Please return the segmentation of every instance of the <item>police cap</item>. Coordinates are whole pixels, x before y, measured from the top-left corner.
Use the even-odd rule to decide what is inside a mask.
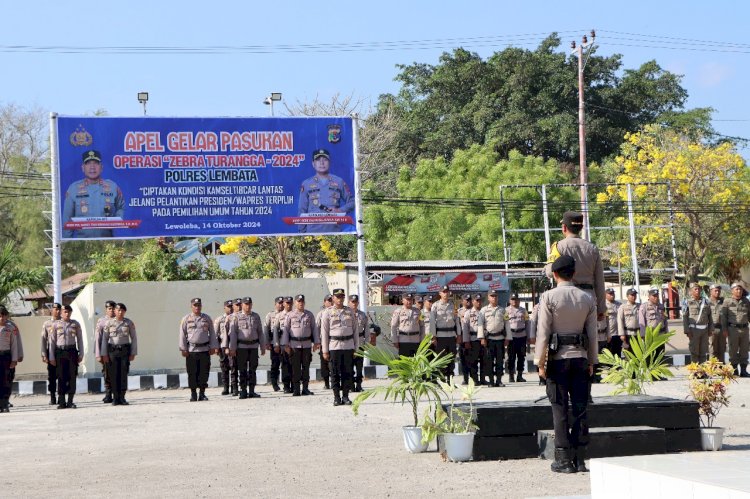
[[[112,300],[107,300],[105,303],[105,307],[108,308],[113,308],[116,306],[116,302],[115,302]]]
[[[432,294],[426,294],[424,297],[424,301],[428,301],[431,302],[435,299],[434,298]]]
[[[450,292],[450,289],[448,285],[444,285],[440,290],[442,292]]]
[[[330,160],[330,155],[328,150],[324,149],[320,148],[322,149],[316,149],[313,153],[313,160],[314,160],[320,157],[324,157]]]
[[[54,302],[51,308],[54,309],[58,309],[58,310],[62,308],[62,305],[60,303],[56,302]]]
[[[571,227],[572,226],[576,226],[580,227],[583,226],[583,214],[579,212],[573,211],[566,211],[563,215],[561,222],[567,226]]]
[[[519,300],[519,295],[517,293],[513,293],[510,297],[511,300]]]
[[[739,281],[732,283],[731,288],[732,289],[736,288],[737,287],[744,289],[745,289],[745,287],[744,283],[743,283]]]
[[[717,283],[714,283],[710,285],[710,290],[718,289],[721,290],[722,288],[722,286],[721,285]]]
[[[498,291],[493,289],[488,291],[488,296],[498,296]]]
[[[358,302],[359,300],[359,298],[357,294],[353,294],[349,296],[349,301],[354,302]]]
[[[410,299],[410,300],[414,299],[414,294],[412,293],[404,293],[401,295],[402,299]]]
[[[99,151],[95,150],[89,150],[85,152],[84,152],[82,156],[82,160],[84,164],[88,161],[96,161],[100,163],[101,163],[101,154]]]
[[[195,298],[191,299],[191,305],[202,305],[202,303],[201,298]]]
[[[303,294],[299,294],[295,296],[295,301],[302,302],[306,301],[305,300],[305,296]]]
[[[461,298],[464,300],[469,300],[471,299],[471,295],[467,293],[465,293],[461,295]]]
[[[324,298],[324,301],[332,301],[333,295],[331,294],[326,294]]]
[[[422,295],[416,295],[415,300],[417,302],[423,302],[424,299]]]
[[[237,298],[234,300],[234,304],[237,305],[241,305],[242,301],[242,298]]]
[[[292,296],[288,296],[284,297],[284,303],[292,303],[294,301]]]
[[[251,297],[243,297],[242,299],[242,303],[245,304],[252,304],[253,302]]]
[[[224,306],[227,307],[232,307],[233,305],[233,300],[229,299],[224,302]]]
[[[345,296],[345,292],[343,288],[337,288],[333,290],[332,295],[335,296]]]
[[[476,294],[474,294],[473,297],[474,300],[482,300],[482,295],[478,293]]]
[[[615,293],[615,292],[614,288],[608,288],[604,291],[608,294],[610,294],[614,295]]]
[[[651,288],[648,290],[648,294],[651,296],[658,296],[659,294],[659,289],[657,288]]]
[[[627,290],[626,294],[629,295],[636,295],[638,294],[637,290],[631,288]]]
[[[561,255],[552,263],[551,268],[552,272],[557,272],[562,270],[571,271],[575,271],[575,262],[574,258],[568,255]]]

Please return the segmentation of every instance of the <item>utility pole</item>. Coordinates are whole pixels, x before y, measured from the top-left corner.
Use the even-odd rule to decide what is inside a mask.
[[[591,41],[589,42],[586,35],[583,36],[581,44],[577,47],[575,41],[571,42],[571,47],[578,60],[578,92],[579,102],[578,111],[579,133],[579,157],[581,210],[584,216],[584,227],[581,236],[589,241],[591,237],[589,220],[588,197],[588,173],[586,157],[585,118],[584,89],[584,68],[594,46],[595,40],[595,30],[591,30]],[[584,60],[584,49],[588,49],[586,52],[586,60]]]

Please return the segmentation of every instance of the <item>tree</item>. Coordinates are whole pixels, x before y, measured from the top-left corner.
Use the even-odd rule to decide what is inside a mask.
[[[735,262],[737,273],[742,261],[747,262],[750,255],[750,243],[747,239],[750,222],[747,215],[750,208],[750,193],[747,189],[750,173],[744,160],[735,150],[734,145],[727,142],[713,145],[693,140],[685,134],[655,125],[648,125],[640,132],[628,134],[619,154],[613,161],[618,174],[616,180],[621,185],[611,186],[596,198],[601,205],[621,206],[627,198],[626,184],[654,182],[659,184],[634,186],[633,195],[639,206],[638,221],[655,225],[665,225],[671,221],[667,201],[667,182],[671,187],[675,212],[676,238],[679,265],[686,275],[688,282],[696,280],[699,274],[708,270],[708,263]],[[639,234],[638,258],[655,263],[670,254],[670,232],[664,228],[653,228]],[[620,223],[626,223],[626,219],[620,218]],[[737,274],[725,276],[735,278]]]
[[[44,268],[37,268],[30,270],[25,270],[20,267],[20,259],[13,242],[7,241],[0,249],[0,305],[5,305],[10,294],[21,288],[26,288],[31,292],[45,289],[46,284],[49,282],[49,276]]]

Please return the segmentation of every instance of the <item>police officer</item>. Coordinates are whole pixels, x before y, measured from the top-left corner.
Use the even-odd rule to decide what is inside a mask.
[[[423,303],[421,308],[424,327],[425,332],[429,332],[430,330],[431,313],[430,312],[434,302],[434,296],[431,294],[427,294],[423,296]]]
[[[281,343],[290,358],[291,363],[293,396],[314,395],[309,389],[309,369],[312,357],[312,351],[317,351],[320,346],[320,340],[315,318],[310,311],[305,309],[305,296],[299,293],[295,298],[295,308],[286,315]],[[300,391],[300,380],[303,384]]]
[[[715,283],[710,286],[710,294],[708,302],[712,318],[712,328],[711,343],[712,355],[720,361],[725,363],[726,343],[726,339],[728,336],[728,332],[722,324],[723,308],[724,299],[721,295],[721,285]]]
[[[366,343],[374,344],[374,339],[369,332],[369,319],[365,313],[359,309],[359,296],[353,293],[349,298],[349,307],[354,311],[357,316],[357,327],[356,334],[358,335],[359,351],[361,351]],[[355,354],[353,362],[355,373],[353,392],[361,392],[363,379],[364,357]]]
[[[355,333],[357,326],[357,315],[348,307],[344,307],[345,293],[342,288],[333,289],[334,305],[325,310],[321,318],[321,347],[324,353],[324,358],[330,362],[332,374],[332,386],[334,393],[334,406],[351,405],[348,395],[352,387],[352,379],[353,357],[354,352],[359,346],[359,338]],[[343,390],[343,399],[341,396]]]
[[[550,250],[550,258],[545,270],[548,277],[552,279],[551,262],[561,255],[570,255],[576,262],[576,273],[573,280],[576,286],[593,294],[596,299],[599,319],[605,314],[606,306],[604,280],[602,261],[597,248],[594,244],[581,238],[580,233],[583,228],[583,214],[573,211],[566,211],[561,221],[564,239],[553,244]]]
[[[321,376],[324,382],[324,389],[330,389],[330,365],[329,361],[325,360],[322,349],[320,349],[319,358],[320,356]],[[331,294],[325,295],[321,309],[316,316],[316,327],[320,333],[321,328],[321,319],[325,310],[333,305],[333,298]]]
[[[95,150],[89,150],[83,153],[82,161],[82,168],[85,178],[71,184],[65,194],[63,210],[63,222],[72,222],[72,218],[103,217],[122,217],[124,210],[124,198],[122,192],[114,181],[101,178],[102,168],[102,157],[100,152]],[[113,237],[112,229],[63,229],[62,233],[65,238],[85,237],[92,238]]]
[[[622,341],[619,334],[617,318],[619,307],[621,306],[621,302],[615,299],[615,290],[609,287],[606,291],[606,308],[608,332],[608,342],[607,347],[614,356],[619,357],[622,352]]]
[[[650,326],[653,328],[660,326],[659,333],[664,334],[668,332],[668,321],[664,306],[659,301],[659,288],[652,288],[648,290],[649,296],[647,302],[641,305],[639,309],[639,323],[641,330],[641,335],[645,336],[646,327]],[[663,345],[656,349],[652,356],[655,357],[664,352],[665,348]]]
[[[461,345],[461,333],[460,322],[458,316],[451,298],[451,293],[448,286],[444,285],[439,293],[440,298],[430,307],[429,333],[433,336],[433,349],[439,355],[451,355],[455,357],[457,345]],[[449,384],[454,371],[454,364],[453,362],[446,366],[443,372],[444,380]]]
[[[292,394],[291,367],[290,356],[281,347],[280,343],[283,325],[286,319],[286,315],[292,310],[293,299],[290,295],[283,298],[283,308],[277,315],[277,326],[274,332],[274,350],[278,352],[280,357],[281,377],[283,385],[283,393]]]
[[[588,443],[587,407],[588,403],[588,380],[592,375],[597,356],[596,324],[597,320],[597,310],[595,298],[583,290],[577,289],[572,279],[578,263],[568,255],[562,255],[552,263],[551,268],[557,287],[546,292],[540,297],[534,363],[539,367],[539,376],[546,379],[548,396],[552,409],[555,434],[555,460],[551,465],[552,471],[563,473],[585,472],[586,447]],[[568,418],[568,400],[571,400],[573,421]]]
[[[708,353],[708,339],[713,333],[713,322],[709,304],[707,300],[701,296],[701,286],[697,283],[693,283],[690,287],[690,296],[685,302],[683,309],[683,325],[684,331],[689,340],[689,348],[691,356],[691,362],[698,363],[706,361]]]
[[[618,325],[618,331],[622,344],[623,348],[629,348],[629,336],[640,335],[639,314],[640,304],[636,302],[638,294],[637,290],[630,288],[626,293],[627,302],[621,305],[618,309],[617,323]]]
[[[214,329],[217,335],[217,339],[220,345],[219,354],[221,373],[221,381],[223,388],[221,395],[230,395],[230,370],[233,375],[231,382],[232,395],[237,391],[237,372],[234,366],[235,358],[229,355],[229,326],[233,312],[233,300],[226,300],[224,303],[224,313],[214,320]]]
[[[747,370],[749,337],[748,326],[750,319],[750,302],[746,296],[746,291],[744,285],[740,282],[734,282],[731,287],[732,296],[727,298],[724,303],[724,320],[726,325],[724,328],[728,333],[729,354],[730,362],[739,376],[745,378],[750,376]]]
[[[105,326],[109,321],[115,317],[115,312],[116,302],[108,299],[105,303],[105,312],[103,316],[97,320],[95,327],[95,337],[94,341],[95,355],[96,360],[101,363],[105,389],[105,396],[102,400],[103,403],[113,403],[111,387],[111,378],[108,369],[110,363],[103,361],[103,356],[101,352]]]
[[[216,353],[219,347],[211,318],[206,314],[202,312],[202,303],[201,298],[192,298],[191,303],[191,312],[182,318],[179,328],[178,346],[182,356],[186,358],[186,367],[191,395],[190,401],[206,401],[209,399],[204,395],[207,387],[210,367],[210,356]],[[196,393],[199,388],[200,396]]]
[[[259,358],[257,349],[261,349],[261,355],[265,355],[265,344],[268,342],[264,339],[262,322],[259,314],[252,312],[253,301],[251,297],[243,297],[241,301],[241,311],[232,315],[229,328],[229,355],[235,358],[235,364],[239,373],[239,379],[240,389],[239,398],[244,399],[261,397],[254,391],[256,384],[256,372]]]
[[[391,321],[391,335],[394,345],[398,350],[399,355],[408,356],[414,356],[418,349],[419,344],[424,337],[424,324],[420,310],[413,306],[415,296],[411,293],[403,293],[402,298],[403,306],[396,309],[393,313]]]
[[[515,293],[510,296],[510,304],[505,310],[505,334],[506,332],[505,344],[508,349],[508,366],[510,382],[526,382],[522,375],[526,361],[526,351],[528,340],[528,327],[529,315],[525,308],[520,308],[520,303],[519,296]]]
[[[274,299],[274,310],[266,314],[264,321],[264,332],[267,342],[266,348],[268,349],[271,361],[270,376],[271,381],[274,392],[278,392],[280,388],[278,383],[281,360],[280,348],[278,349],[275,347],[280,347],[280,339],[278,333],[279,327],[279,315],[284,309],[284,297],[279,296]]]
[[[349,187],[343,179],[330,173],[330,153],[325,149],[316,149],[313,153],[313,166],[317,174],[303,181],[299,198],[298,215],[310,214],[327,215],[334,213],[347,213],[353,211],[355,200]],[[299,224],[299,232],[315,233],[338,231],[342,230],[341,224]]]
[[[61,319],[52,324],[53,332],[50,338],[48,357],[52,365],[56,367],[58,390],[58,409],[77,408],[73,402],[76,388],[76,381],[78,364],[83,361],[84,351],[82,329],[78,321],[71,319],[72,307],[65,304],[61,313]],[[65,400],[65,394],[67,394],[67,404]]]
[[[463,385],[467,385],[470,371],[466,358],[466,350],[463,346],[463,342],[464,332],[463,327],[465,314],[472,306],[470,294],[466,293],[461,296],[461,306],[458,308],[457,313],[458,324],[457,331],[458,335],[457,340],[458,346],[459,368],[463,378]],[[452,365],[450,369],[454,369]]]
[[[472,307],[464,312],[463,327],[463,345],[465,352],[465,358],[469,370],[469,374],[476,384],[479,384],[479,362],[481,354],[481,343],[478,337],[478,327],[479,313],[482,307],[482,294],[473,294]]]
[[[477,322],[477,336],[480,340],[481,345],[485,351],[485,374],[489,376],[489,385],[497,387],[505,386],[502,382],[504,357],[505,353],[505,310],[498,303],[498,294],[496,290],[489,290],[488,295],[489,304],[480,309]]]
[[[55,302],[52,306],[51,311],[51,318],[43,323],[41,337],[41,353],[42,361],[46,364],[47,370],[48,390],[50,394],[50,400],[49,405],[57,405],[56,396],[56,369],[49,361],[49,343],[51,334],[53,334],[53,325],[55,321],[60,320],[62,307],[60,303]]]
[[[130,319],[125,317],[127,307],[122,303],[117,303],[115,309],[115,317],[109,320],[105,326],[102,340],[101,353],[109,371],[112,390],[112,405],[130,405],[125,398],[128,385],[128,376],[130,365],[137,355],[137,339],[136,326]]]
[[[539,306],[539,301],[532,307],[532,311],[529,317],[528,325],[529,335],[529,339],[530,343],[535,344],[536,340],[537,321]],[[545,380],[539,376],[539,380],[538,384],[541,386],[545,386]]]
[[[14,369],[19,359],[18,342],[20,335],[18,328],[9,318],[9,312],[4,306],[0,306],[0,413],[5,412],[9,412],[10,404],[9,399],[10,399],[12,383],[11,378],[11,369]]]

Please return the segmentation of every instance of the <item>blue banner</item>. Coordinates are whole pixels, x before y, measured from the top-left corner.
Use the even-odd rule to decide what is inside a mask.
[[[351,118],[160,118],[62,117],[58,118],[59,165],[62,240],[99,239],[123,239],[168,236],[251,235],[311,235],[354,233],[354,148]]]

